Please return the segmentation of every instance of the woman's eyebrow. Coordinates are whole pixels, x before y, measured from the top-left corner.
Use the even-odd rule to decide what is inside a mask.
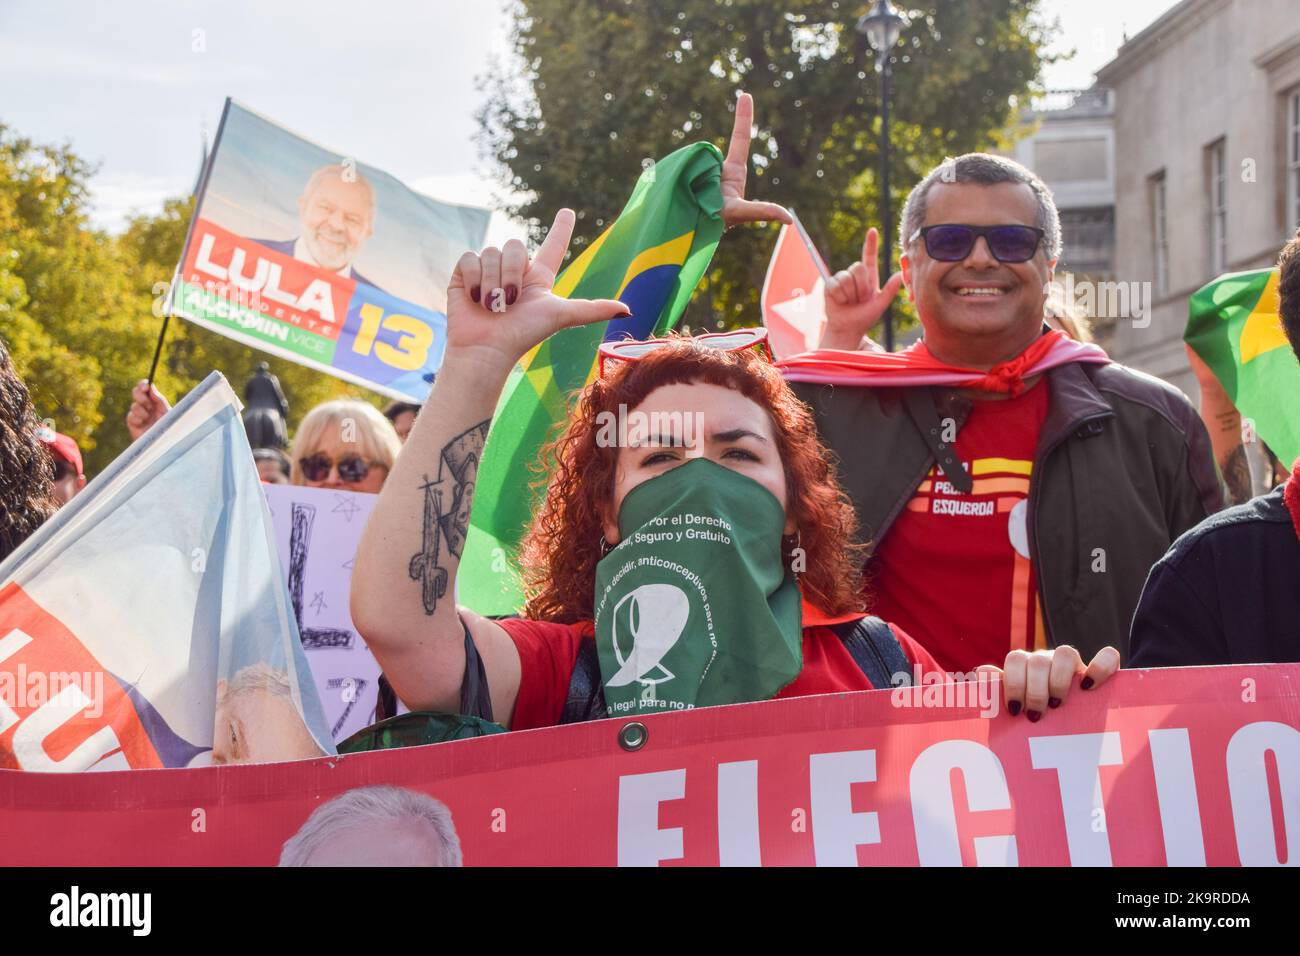
[[[722,443],[733,442],[746,437],[755,439],[762,442],[768,442],[764,436],[746,428],[735,428],[730,430],[715,432],[709,436],[709,441],[713,442]]]
[[[666,436],[657,433],[646,437],[642,440],[629,440],[626,447],[633,448],[666,447],[679,447],[684,445],[683,436],[674,432]]]

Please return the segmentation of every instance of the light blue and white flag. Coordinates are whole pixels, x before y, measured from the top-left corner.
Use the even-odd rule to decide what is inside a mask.
[[[115,770],[294,760],[335,752],[298,635],[278,561],[269,513],[239,414],[240,404],[223,376],[213,373],[0,565],[0,767],[40,771]]]

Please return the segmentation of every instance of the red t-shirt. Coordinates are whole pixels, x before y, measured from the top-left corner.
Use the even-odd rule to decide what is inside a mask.
[[[867,585],[871,612],[902,625],[949,671],[968,672],[983,664],[1002,665],[1009,650],[1046,647],[1036,580],[1029,554],[1025,515],[1037,443],[1048,406],[1048,388],[1042,381],[1015,399],[977,401],[953,444],[958,457],[974,481],[969,496],[955,490],[936,466],[928,474],[884,538],[868,566]]]
[[[519,619],[497,620],[514,642],[519,654],[521,666],[520,684],[510,728],[516,730],[555,726],[561,717],[582,641],[594,637],[594,625],[590,622],[567,624]],[[827,625],[853,619],[855,615],[829,619],[811,611],[805,603],[803,638],[803,668],[797,677],[775,696],[782,698],[874,689],[841,640]],[[909,661],[920,668],[921,675],[940,670],[934,659],[902,630],[891,624],[891,628]]]

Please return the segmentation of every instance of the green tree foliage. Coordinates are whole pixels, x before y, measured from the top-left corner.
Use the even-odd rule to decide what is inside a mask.
[[[124,272],[114,242],[86,227],[87,185],[91,169],[67,147],[38,145],[0,125],[0,332],[9,344],[18,370],[27,383],[38,412],[89,450],[95,449],[94,433],[104,418],[104,366],[129,328],[119,308],[128,292]]]
[[[89,185],[94,170],[68,147],[36,144],[0,123],[0,337],[7,343],[39,414],[80,443],[89,476],[98,472],[130,443],[124,420],[133,385],[147,374],[159,330],[166,287],[179,260],[192,211],[192,200],[170,200],[159,215],[135,217],[121,236],[109,236],[89,224]],[[280,379],[290,406],[291,426],[319,401],[348,395],[381,404],[381,397],[300,366],[280,360],[179,320],[172,320],[156,379],[159,388],[174,401],[216,368],[239,390],[263,360]]]
[[[503,184],[527,197],[513,210],[539,233],[560,206],[572,206],[579,216],[578,252],[621,208],[644,164],[690,141],[706,138],[725,148],[736,90],[754,95],[757,125],[749,195],[794,207],[828,262],[840,268],[858,257],[865,228],[878,224],[879,90],[873,55],[854,25],[868,4],[822,0],[687,0],[650,4],[634,0],[516,0],[513,10],[513,57],[492,69],[483,84],[489,99],[479,114],[483,147],[501,164]],[[891,179],[895,218],[908,189],[946,156],[1003,145],[1019,99],[1035,85],[1051,30],[1042,20],[1039,0],[933,0],[901,5],[910,20],[892,56]],[[736,229],[722,241],[701,300],[692,307],[692,325],[752,325],[776,227]]]

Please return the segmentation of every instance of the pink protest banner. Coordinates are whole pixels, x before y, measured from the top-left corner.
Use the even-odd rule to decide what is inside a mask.
[[[1260,865],[1295,864],[1300,848],[1300,664],[1123,672],[1103,688],[1079,691],[1037,723],[993,711],[987,699],[957,699],[955,685],[803,698],[657,715],[645,719],[645,745],[630,752],[619,743],[627,721],[614,720],[398,750],[267,765],[56,776],[0,770],[0,862],[6,865],[264,865],[336,862],[461,862],[467,865]],[[425,842],[394,838],[392,819],[367,821],[366,812],[331,813],[336,801],[369,808],[378,785],[406,792],[410,806],[438,808],[445,826]]]

